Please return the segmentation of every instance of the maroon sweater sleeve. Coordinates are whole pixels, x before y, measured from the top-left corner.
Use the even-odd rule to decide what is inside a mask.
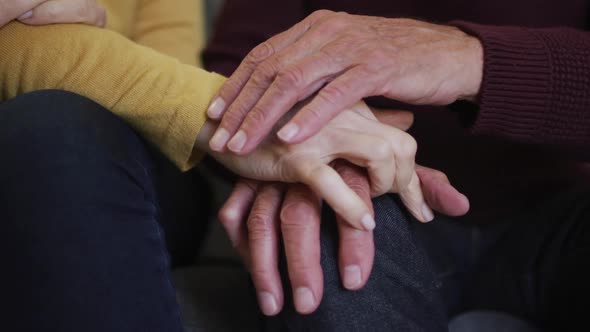
[[[464,22],[452,22],[458,27],[480,39],[484,48],[484,74],[479,99],[480,109],[471,129],[474,134],[492,135],[527,143],[555,145],[576,150],[590,147],[590,32],[582,31],[569,28],[551,28],[537,29],[518,27],[488,26]]]
[[[242,60],[252,48],[265,41],[274,35],[287,29],[294,25],[305,17],[304,1],[281,1],[251,0],[227,0],[216,23],[215,32],[209,44],[203,53],[203,61],[207,69],[224,75],[230,75],[239,65]]]

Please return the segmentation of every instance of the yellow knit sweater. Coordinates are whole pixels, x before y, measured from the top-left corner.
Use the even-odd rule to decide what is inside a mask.
[[[36,27],[13,22],[0,29],[0,102],[27,92],[43,89],[59,89],[73,92],[90,98],[124,119],[145,138],[154,144],[183,170],[189,169],[197,159],[192,154],[197,135],[206,119],[206,109],[211,99],[224,81],[224,77],[198,68],[198,53],[203,43],[202,0],[101,0],[108,13],[107,29],[75,24],[64,24]]]

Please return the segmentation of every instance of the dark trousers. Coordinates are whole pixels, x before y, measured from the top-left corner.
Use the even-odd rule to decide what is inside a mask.
[[[191,175],[180,175],[125,124],[102,107],[82,97],[60,91],[40,91],[0,104],[0,223],[0,258],[3,264],[0,279],[3,308],[0,318],[0,329],[12,331],[182,331],[181,318],[169,272],[172,265],[182,265],[192,260],[204,231],[208,212],[206,186]],[[268,321],[270,327],[280,330],[339,331],[445,331],[449,315],[468,309],[494,309],[516,314],[551,330],[566,331],[580,323],[584,324],[589,292],[588,230],[590,198],[587,191],[571,192],[539,204],[535,211],[503,221],[492,227],[476,227],[441,218],[426,226],[409,219],[394,198],[387,196],[375,200],[377,217],[375,266],[368,285],[360,291],[350,292],[342,289],[336,262],[337,239],[332,216],[327,212],[322,225],[322,260],[325,276],[325,297],[318,311],[308,316],[296,315],[287,297],[287,307],[281,315]]]
[[[209,213],[206,184],[191,174],[182,174],[155,152],[124,123],[105,109],[91,101],[73,94],[57,91],[42,91],[24,95],[0,104],[0,259],[2,263],[0,282],[2,309],[0,316],[0,330],[9,331],[182,331],[180,313],[170,279],[170,267],[194,262]]]
[[[420,224],[403,211],[399,202],[391,196],[381,197],[374,201],[377,225],[375,232],[376,255],[374,269],[367,285],[361,291],[351,292],[343,289],[337,270],[337,233],[328,217],[322,226],[322,261],[325,277],[324,299],[318,311],[308,316],[297,315],[291,305],[277,317],[267,320],[267,328],[271,331],[445,331],[447,322],[453,316],[469,310],[491,310],[503,312],[525,319],[544,331],[580,331],[589,329],[585,314],[590,305],[590,191],[586,189],[573,190],[563,193],[556,193],[553,199],[540,203],[529,211],[488,226],[477,226],[439,217],[430,224]],[[289,284],[283,267],[284,284]]]

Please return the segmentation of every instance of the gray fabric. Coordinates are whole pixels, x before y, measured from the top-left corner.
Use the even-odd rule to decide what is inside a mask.
[[[292,293],[289,289],[285,294],[285,306],[282,313],[276,317],[268,320],[266,325],[269,331],[387,331],[422,332],[447,331],[447,319],[438,297],[438,284],[424,251],[419,248],[408,226],[411,221],[393,197],[386,194],[373,200],[375,211],[376,228],[374,233],[375,255],[374,267],[367,283],[362,289],[353,292],[344,289],[340,279],[337,258],[338,235],[333,213],[325,209],[321,225],[321,262],[324,274],[324,290],[322,302],[316,312],[304,316],[297,314],[293,306]],[[281,264],[281,274],[284,286],[289,287],[285,264]]]

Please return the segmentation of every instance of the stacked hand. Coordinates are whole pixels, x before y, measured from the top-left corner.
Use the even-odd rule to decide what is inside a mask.
[[[351,108],[341,113],[312,137],[301,143],[288,145],[281,142],[273,136],[269,136],[256,150],[245,156],[212,151],[212,156],[235,173],[251,179],[305,184],[324,200],[353,227],[364,230],[372,230],[375,226],[371,211],[363,201],[344,183],[339,175],[328,164],[337,159],[345,159],[357,165],[367,169],[370,182],[370,192],[373,197],[386,193],[398,193],[411,213],[420,221],[429,221],[434,217],[423,197],[415,167],[416,141],[408,134],[402,130],[380,123],[364,103],[358,103]],[[197,148],[206,149],[208,140],[215,129],[213,123],[208,123],[201,131],[197,140]]]
[[[0,0],[0,27],[15,19],[23,23],[33,25],[41,25],[57,23],[83,23],[103,27],[106,23],[106,13],[103,7],[94,0]]]
[[[336,144],[344,142],[354,149],[337,156],[368,169],[368,180],[364,169],[339,161],[331,165],[341,178],[338,190],[353,198],[348,186],[366,206],[370,206],[370,196],[385,192],[397,192],[408,209],[419,221],[432,220],[431,208],[447,215],[454,216],[465,214],[469,208],[468,199],[452,187],[444,174],[438,171],[414,165],[415,141],[399,132],[386,134],[387,130],[366,122],[362,128],[352,128],[371,117],[365,115],[363,120],[340,116],[359,100],[371,96],[381,96],[412,104],[446,105],[460,99],[474,100],[478,94],[482,78],[483,52],[480,41],[454,27],[438,25],[407,19],[389,19],[318,11],[293,27],[258,46],[250,53],[221,89],[208,110],[209,117],[221,122],[209,143],[211,150],[221,152],[229,150],[235,155],[247,155],[268,139],[298,145],[316,139],[314,144],[326,144],[325,139],[337,139]],[[317,307],[322,296],[322,275],[319,263],[319,215],[321,198],[325,198],[338,214],[340,271],[345,288],[357,289],[365,285],[371,269],[374,252],[371,232],[363,231],[346,214],[357,217],[357,213],[338,208],[339,202],[349,206],[352,199],[343,199],[338,192],[325,187],[331,182],[301,181],[310,186],[240,181],[220,213],[220,219],[234,244],[248,265],[258,292],[259,302],[264,313],[270,315],[278,313],[283,305],[283,294],[277,268],[279,239],[282,234],[296,309],[302,313],[312,312]],[[395,161],[394,175],[381,173],[388,162],[359,162],[358,155],[383,154],[380,147],[360,144],[360,133],[376,133],[389,140]],[[276,124],[297,102],[311,100],[277,131]],[[407,127],[399,124],[400,113],[385,113],[380,119],[403,130]],[[333,129],[345,128],[352,131],[339,137],[335,132],[321,134],[325,126],[330,126],[335,120],[338,124]],[[351,140],[345,139],[354,132],[358,135]],[[324,163],[324,172],[333,174]]]
[[[207,112],[211,118],[222,121],[211,143],[212,150],[221,150],[226,146],[235,153],[242,154],[251,152],[271,130],[276,122],[299,101],[315,95],[312,99],[277,135],[284,141],[291,143],[301,142],[314,134],[338,113],[365,97],[380,96],[411,104],[445,105],[460,99],[474,99],[478,93],[483,75],[483,50],[479,40],[454,27],[433,24],[407,19],[390,19],[324,11],[317,11],[290,29],[270,39],[252,50],[222,88]]]
[[[310,188],[300,184],[265,183],[251,180],[240,180],[219,213],[219,218],[231,241],[250,271],[258,296],[259,305],[265,315],[276,315],[284,305],[284,296],[278,266],[280,239],[284,247],[296,310],[302,314],[313,312],[320,303],[323,292],[323,276],[320,264],[320,222],[321,200]],[[337,214],[336,219],[339,236],[339,270],[345,288],[355,290],[364,286],[371,272],[374,255],[373,232],[354,229]],[[435,210],[448,216],[461,216],[469,210],[468,199],[451,186],[445,174],[436,170],[416,165],[416,169],[427,204]],[[371,203],[370,186],[365,170],[339,159],[332,166],[350,188],[370,207]],[[403,112],[384,111],[379,113],[379,120],[404,131],[413,123],[411,113]]]

